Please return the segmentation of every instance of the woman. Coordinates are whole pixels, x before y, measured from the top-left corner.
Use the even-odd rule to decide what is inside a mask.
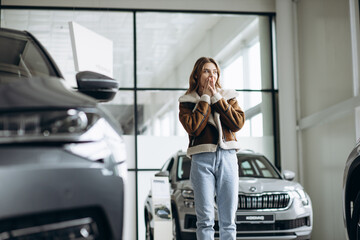
[[[190,177],[194,192],[195,207],[197,218],[197,229],[196,234],[198,240],[205,240],[214,239],[214,199],[215,195],[218,208],[218,214],[221,240],[236,239],[236,229],[235,218],[238,200],[238,169],[236,151],[239,147],[238,143],[235,136],[235,132],[239,131],[243,126],[245,119],[244,113],[238,105],[236,98],[237,92],[233,90],[222,90],[219,82],[220,74],[220,70],[218,65],[214,59],[205,57],[200,57],[195,64],[189,80],[189,88],[185,94],[179,98],[180,106],[179,119],[189,136],[189,142],[187,155],[192,158],[192,163]]]

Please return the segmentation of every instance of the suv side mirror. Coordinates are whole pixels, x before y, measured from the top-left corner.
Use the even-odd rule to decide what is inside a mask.
[[[92,97],[100,101],[108,101],[112,100],[115,96],[118,90],[119,84],[116,80],[105,75],[100,74],[95,72],[87,71],[83,71],[76,74],[76,78],[78,87],[78,91],[82,93]]]
[[[284,179],[291,181],[295,178],[295,173],[289,170],[284,170],[282,176],[283,174]]]
[[[169,177],[169,171],[161,171],[157,173],[156,172],[155,176],[160,177]]]

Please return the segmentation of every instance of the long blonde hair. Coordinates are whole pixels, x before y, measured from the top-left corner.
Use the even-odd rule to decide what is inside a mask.
[[[218,77],[216,82],[215,85],[216,88],[221,88],[220,81],[220,69],[217,63],[213,58],[207,57],[200,57],[196,62],[193,69],[189,79],[189,88],[185,94],[190,93],[194,91],[197,91],[199,87],[199,78],[203,69],[203,66],[207,63],[212,63],[216,66]]]

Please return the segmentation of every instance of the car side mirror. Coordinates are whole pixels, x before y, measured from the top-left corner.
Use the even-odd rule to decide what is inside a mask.
[[[285,179],[289,181],[292,181],[295,177],[295,173],[292,171],[288,170],[284,170],[282,174],[284,178]]]
[[[84,94],[92,97],[100,101],[108,101],[112,100],[115,96],[118,90],[119,84],[116,80],[105,75],[100,74],[95,72],[87,71],[83,71],[76,74],[76,78],[78,87],[78,91]]]
[[[161,171],[157,173],[154,175],[157,177],[169,177],[169,171]]]

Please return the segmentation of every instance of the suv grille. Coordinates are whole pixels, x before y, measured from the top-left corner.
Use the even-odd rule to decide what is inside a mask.
[[[238,208],[239,210],[258,209],[280,209],[288,207],[288,206],[290,202],[290,196],[286,193],[277,193],[273,194],[251,195],[246,195],[240,194],[239,197]]]

